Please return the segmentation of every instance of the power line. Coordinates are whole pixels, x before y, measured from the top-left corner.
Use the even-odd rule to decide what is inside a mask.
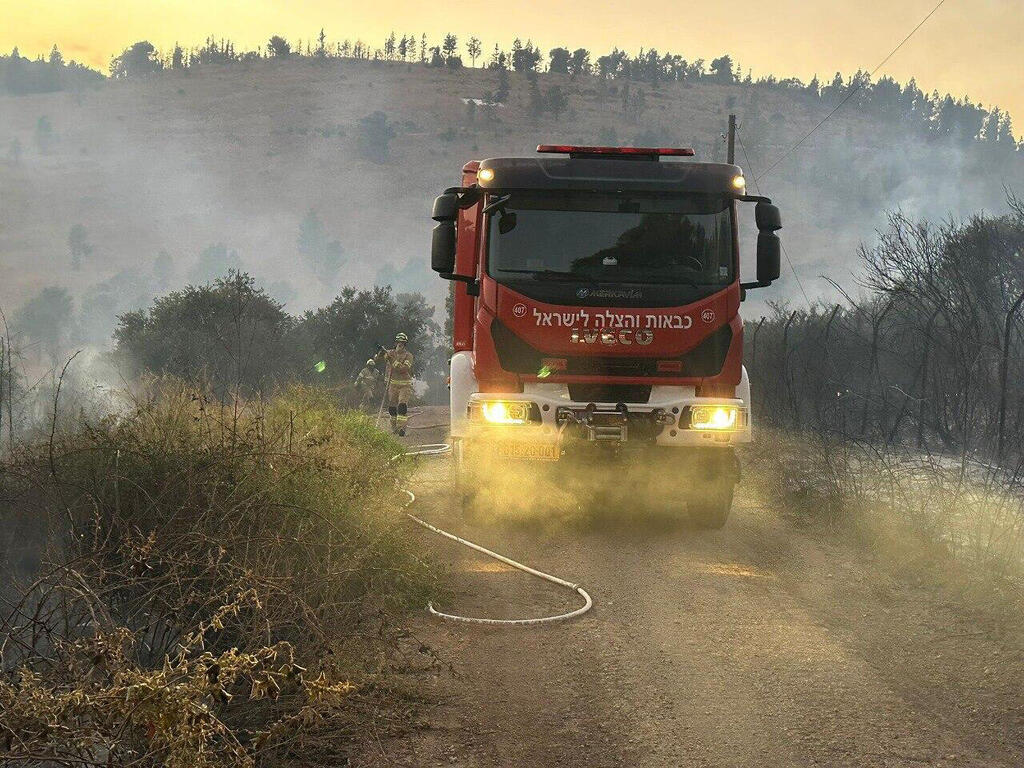
[[[810,308],[811,302],[796,271],[792,261],[785,247],[784,242],[780,240],[780,245],[803,297]],[[761,194],[757,176],[753,173],[753,169],[739,131],[739,126],[736,127],[736,137],[742,151],[746,165],[751,171],[754,184],[755,190],[760,197]]]
[[[846,95],[828,114],[772,164],[761,175],[761,179],[772,171],[828,121],[844,105],[857,93],[864,88],[864,82],[849,91]],[[917,25],[869,74],[869,79],[873,77],[881,67],[885,65],[938,10],[947,0],[940,0],[932,9]]]

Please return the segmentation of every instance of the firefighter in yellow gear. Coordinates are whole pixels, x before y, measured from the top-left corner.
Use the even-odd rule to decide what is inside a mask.
[[[408,402],[412,392],[412,378],[413,356],[407,349],[408,336],[404,333],[398,333],[395,339],[395,348],[391,350],[382,349],[377,357],[383,357],[390,367],[390,376],[387,393],[392,430],[400,436],[405,436],[405,427],[408,417]]]
[[[372,358],[367,360],[365,365],[356,377],[355,383],[355,387],[360,399],[360,407],[365,408],[374,400],[378,382],[380,375],[376,368],[376,361]]]

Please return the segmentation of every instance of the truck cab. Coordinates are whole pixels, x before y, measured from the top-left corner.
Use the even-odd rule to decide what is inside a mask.
[[[742,363],[743,326],[738,311],[746,290],[769,285],[779,277],[779,211],[767,198],[747,195],[743,172],[737,165],[691,161],[693,150],[674,148],[620,148],[541,145],[536,157],[494,158],[465,164],[460,184],[435,199],[432,268],[454,284],[451,377],[451,438],[460,465],[470,452],[494,460],[562,460],[578,452],[604,455],[655,449],[689,478],[686,499],[692,518],[713,528],[725,523],[739,471],[734,446],[751,440],[750,383]],[[753,201],[758,234],[756,282],[740,282],[739,207]]]

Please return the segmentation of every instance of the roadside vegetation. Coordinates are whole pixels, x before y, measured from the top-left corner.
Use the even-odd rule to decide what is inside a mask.
[[[860,250],[865,275],[860,295],[846,295],[843,303],[798,308],[775,304],[769,316],[746,323],[746,364],[755,385],[753,405],[757,422],[766,426],[751,453],[761,490],[800,520],[851,528],[909,570],[925,566],[937,573],[965,564],[1008,599],[1024,605],[1024,381],[1024,314],[1024,205],[1011,196],[1009,215],[933,225],[894,214],[875,247]],[[963,581],[965,572],[957,569],[955,579]]]
[[[0,492],[5,582],[0,623],[0,762],[22,765],[129,765],[220,766],[342,763],[353,736],[367,728],[386,731],[407,724],[415,698],[391,687],[387,674],[403,635],[397,617],[425,601],[432,575],[412,549],[396,514],[395,484],[406,468],[392,459],[401,448],[362,414],[339,409],[325,392],[296,386],[268,398],[217,397],[175,378],[146,378],[131,397],[121,394],[108,416],[56,419],[46,440],[17,444],[1,465]]]
[[[294,381],[330,391],[339,405],[353,406],[360,402],[352,381],[379,344],[390,344],[399,330],[409,334],[423,401],[436,402],[447,397],[445,381],[448,346],[434,317],[435,309],[418,293],[394,293],[388,285],[362,290],[345,286],[328,305],[293,315],[248,273],[229,271],[221,277],[168,292],[139,309],[122,312],[103,335],[114,344],[106,349],[91,346],[101,341],[87,332],[100,323],[96,311],[110,311],[101,301],[106,294],[95,294],[96,302],[78,304],[64,288],[46,288],[10,316],[0,319],[0,430],[10,447],[19,434],[27,434],[46,419],[53,392],[53,379],[62,363],[76,349],[88,348],[89,354],[69,369],[71,399],[90,385],[116,389],[147,374],[172,375],[223,398],[230,393],[265,396]]]
[[[433,573],[409,543],[395,486],[407,471],[399,445],[356,406],[351,379],[369,355],[401,329],[411,334],[421,376],[435,384],[439,344],[432,309],[420,296],[347,288],[326,307],[294,316],[245,273],[231,272],[219,279],[170,291],[147,307],[119,315],[110,350],[63,355],[77,335],[74,301],[64,290],[45,291],[3,323],[0,345],[0,761],[26,765],[269,765],[343,762],[356,740],[410,726],[418,699],[390,672],[434,665],[431,650],[409,640],[401,622],[436,586]],[[52,372],[30,376],[22,350],[25,343],[43,347]]]

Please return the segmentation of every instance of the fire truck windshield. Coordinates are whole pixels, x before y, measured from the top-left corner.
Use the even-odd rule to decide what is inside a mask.
[[[716,290],[733,280],[733,238],[731,198],[710,194],[668,195],[662,194],[516,191],[490,211],[488,271],[494,278],[572,280],[629,283],[684,284]]]

